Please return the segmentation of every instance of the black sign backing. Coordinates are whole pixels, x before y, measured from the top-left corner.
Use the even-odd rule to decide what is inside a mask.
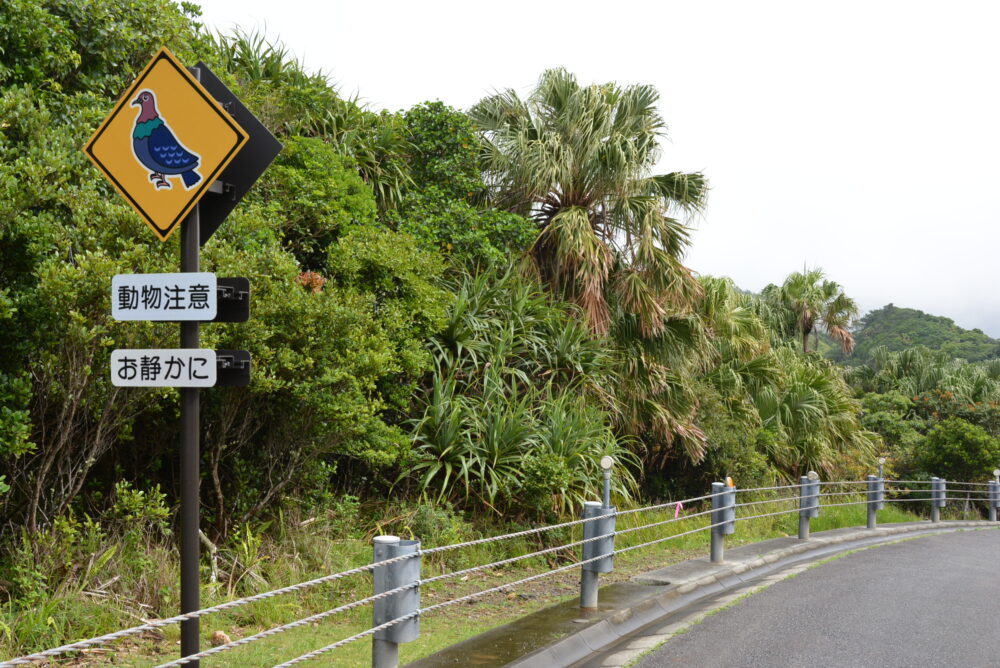
[[[249,352],[242,350],[216,350],[217,372],[216,387],[230,386],[243,387],[249,385],[251,378],[251,356]]]
[[[217,192],[215,188],[206,193],[200,202],[200,244],[205,243],[259,178],[282,149],[282,145],[202,61],[195,66],[200,70],[200,83],[249,135],[249,140],[218,178],[223,184],[222,192]]]
[[[221,322],[236,323],[248,321],[250,313],[250,286],[249,279],[242,277],[234,277],[230,278],[218,278],[217,283],[219,292],[217,313],[216,318],[211,322]]]

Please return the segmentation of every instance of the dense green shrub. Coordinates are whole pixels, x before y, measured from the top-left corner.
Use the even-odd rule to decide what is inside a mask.
[[[914,451],[920,444],[924,437],[927,423],[916,414],[914,401],[901,393],[893,391],[884,394],[868,393],[862,397],[862,406],[861,423],[864,428],[879,434],[885,446],[885,452],[893,462],[908,467],[913,463]]]
[[[0,5],[0,87],[27,85],[67,95],[83,94],[115,99],[161,45],[166,44],[185,61],[190,61],[202,40],[193,29],[187,10],[193,6],[147,0],[91,0],[87,2],[72,0],[11,0]]]
[[[748,437],[746,430],[746,422],[728,413],[719,403],[718,397],[706,392],[703,396],[703,404],[701,425],[705,431],[708,443],[704,460],[698,470],[705,472],[696,481],[700,487],[689,487],[690,495],[701,495],[708,489],[711,482],[723,480],[727,477],[732,477],[738,486],[744,488],[770,486],[776,483],[781,474],[766,454],[766,448],[761,447],[767,440],[767,434],[764,430]]]
[[[1000,439],[990,436],[984,429],[959,418],[950,417],[933,426],[928,433],[926,438],[917,449],[916,458],[918,465],[929,474],[957,481],[981,481],[989,476],[989,472],[1000,462]]]
[[[439,102],[430,102],[411,107],[403,116],[408,140],[413,146],[410,168],[414,183],[403,199],[393,217],[399,229],[413,235],[424,245],[441,253],[460,266],[473,267],[507,263],[507,258],[524,250],[532,243],[537,233],[535,224],[521,216],[482,205],[485,186],[479,166],[480,141],[468,116]]]
[[[303,269],[325,272],[327,248],[352,230],[375,224],[376,202],[371,189],[363,182],[351,160],[340,155],[329,145],[317,138],[286,137],[284,148],[255,189],[252,198],[267,208],[264,214],[270,217],[283,238],[285,247],[293,254]]]

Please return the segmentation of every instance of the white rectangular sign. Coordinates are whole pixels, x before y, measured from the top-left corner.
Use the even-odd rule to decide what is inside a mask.
[[[169,321],[212,321],[217,315],[217,283],[215,274],[207,272],[187,272],[182,273],[148,274],[126,274],[114,275],[112,283],[112,315],[115,320]]]
[[[211,387],[216,384],[217,374],[216,351],[208,349],[115,349],[111,356],[111,376],[113,385],[129,387]]]

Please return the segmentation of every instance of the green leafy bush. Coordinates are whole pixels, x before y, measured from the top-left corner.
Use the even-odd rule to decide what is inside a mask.
[[[862,396],[862,406],[861,423],[864,428],[879,434],[886,448],[885,453],[889,457],[891,466],[899,464],[907,468],[912,466],[915,449],[919,447],[923,439],[928,424],[916,414],[914,402],[908,397],[899,392],[894,391],[883,394],[869,393]]]
[[[329,145],[317,138],[285,137],[285,147],[255,190],[254,199],[266,204],[266,215],[270,216],[283,236],[284,245],[296,258],[303,269],[324,272],[326,268],[327,248],[354,229],[375,224],[376,202],[371,190],[361,179],[351,161],[340,155]]]
[[[959,418],[950,417],[933,426],[917,450],[917,461],[924,471],[930,474],[956,481],[981,481],[988,478],[991,471],[1000,463],[1000,439],[990,436],[984,429]]]
[[[461,267],[483,267],[505,263],[509,257],[525,250],[534,240],[538,230],[533,223],[520,215],[480,205],[484,195],[485,186],[479,164],[480,140],[468,116],[439,102],[429,102],[412,107],[403,116],[408,141],[414,146],[409,168],[414,182],[391,217],[399,230],[411,234],[424,246],[442,253]]]
[[[86,2],[71,0],[11,0],[0,5],[0,86],[28,85],[69,95],[78,94],[117,97],[135,74],[162,45],[166,44],[185,61],[191,60],[200,40],[189,18],[178,4],[144,0],[93,0]]]

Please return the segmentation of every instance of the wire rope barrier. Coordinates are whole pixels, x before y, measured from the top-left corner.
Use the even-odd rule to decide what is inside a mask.
[[[433,583],[487,570],[590,543],[616,535],[615,533],[602,535],[549,548],[502,560],[447,573],[431,577],[372,596],[278,627],[192,655],[159,665],[155,668],[165,668],[169,666],[183,665],[197,659],[203,658],[247,644],[253,641],[324,619],[338,613],[347,611],[407,590]],[[391,564],[399,559],[380,561],[376,565]]]
[[[690,514],[682,518],[676,518],[629,528],[491,563],[473,567],[421,580],[417,583],[393,589],[378,595],[295,622],[173,662],[163,664],[157,668],[183,664],[285,630],[296,627],[369,602],[412,588],[485,570],[600,540],[711,514],[712,509]],[[417,613],[405,616],[298,657],[279,666],[289,666],[311,659],[415,616],[423,616],[435,610],[480,598],[489,594],[502,591],[561,572],[577,568],[606,557],[600,556],[576,562],[519,580],[494,587],[420,609]],[[719,522],[612,551],[615,555],[643,548],[724,525],[727,522]],[[801,512],[799,507],[774,512],[738,517],[741,522]],[[736,504],[736,508],[775,502],[797,502],[802,497],[783,497],[759,502],[745,502]],[[868,504],[865,499],[842,503],[824,504],[824,507],[832,507]],[[820,496],[858,496],[858,492],[841,492],[837,493],[824,493]]]
[[[480,598],[489,594],[499,592],[562,572],[574,569],[607,557],[602,555],[556,568],[512,582],[501,585],[429,606],[376,628],[372,628],[340,641],[300,656],[278,665],[274,668],[285,668],[316,657],[354,641],[365,637],[392,625],[417,616],[422,616],[440,609]],[[724,523],[708,525],[695,529],[637,545],[615,550],[614,555],[649,546],[675,538],[713,528]]]
[[[791,484],[785,485],[761,487],[743,488],[738,488],[737,493],[743,493],[780,490],[787,489],[797,489],[803,486],[801,483],[793,483]]]
[[[463,548],[538,534],[545,532],[574,526],[613,516],[661,509],[673,506],[677,503],[690,503],[710,499],[719,494],[710,494],[683,500],[617,512],[514,532],[498,536],[488,537],[432,548],[357,567],[304,582],[223,603],[159,620],[155,620],[100,636],[67,644],[0,663],[0,668],[9,666],[28,665],[33,662],[99,646],[128,637],[160,629],[170,625],[243,606],[285,594],[304,590],[351,576],[370,572],[379,567],[386,566],[425,555],[430,555]]]
[[[695,497],[624,510],[600,508],[597,514],[579,519],[488,537],[424,549],[367,564],[300,583],[222,603],[164,619],[147,621],[143,624],[1,662],[0,667],[27,665],[37,661],[87,649],[187,620],[233,609],[278,596],[301,591],[352,576],[374,572],[378,568],[388,568],[410,559],[578,526],[611,519],[613,530],[589,536],[586,525],[582,539],[410,582],[193,654],[160,664],[156,668],[183,665],[241,647],[290,630],[313,624],[338,614],[381,601],[427,585],[500,568],[523,561],[582,547],[584,557],[568,564],[421,608],[280,664],[280,668],[309,660],[412,619],[461,603],[471,601],[619,555],[698,533],[711,530],[715,541],[716,529],[733,528],[736,523],[807,512],[809,502],[815,509],[852,506],[869,506],[881,503],[940,503],[940,508],[946,502],[985,502],[1000,505],[997,498],[1000,484],[936,480],[887,480],[873,477],[864,481],[820,481],[739,489],[730,486],[721,491]],[[709,523],[632,545],[613,547],[615,538],[699,519],[710,515]],[[675,517],[615,529],[614,519],[675,508]],[[792,507],[745,516],[737,510],[784,503],[796,505]],[[748,494],[786,491],[797,491],[795,496],[744,500]],[[587,548],[611,539],[612,548],[587,558]],[[711,501],[712,508],[679,514],[682,506]],[[842,491],[819,491],[822,487],[865,485],[866,489]],[[820,499],[834,499],[857,496],[854,500],[820,503]],[[917,485],[930,487],[915,489],[896,485]]]
[[[278,633],[319,621],[326,618],[413,588],[474,573],[549,554],[612,537],[650,529],[667,524],[679,522],[710,514],[711,510],[687,514],[685,516],[628,528],[582,540],[544,549],[510,558],[422,579],[415,583],[395,588],[374,596],[369,597],[277,627],[191,655],[159,665],[155,668],[165,668],[189,663],[195,660],[223,652]],[[661,542],[711,528],[716,525],[709,525],[679,534],[674,534],[640,546]],[[604,557],[597,558],[571,564],[565,568],[547,572],[541,576],[574,568]],[[521,581],[501,585],[486,592],[500,591],[521,584]],[[373,565],[390,564],[400,559],[392,559],[379,562]],[[647,510],[663,506],[653,506],[637,510]],[[621,551],[628,551],[636,548],[630,547]],[[533,577],[523,581],[530,581],[537,578]],[[463,598],[470,601],[474,597]],[[443,607],[442,603],[434,607]]]
[[[869,481],[865,480],[863,481],[817,481],[819,485],[824,487],[829,486],[836,486],[859,485],[867,485]]]

